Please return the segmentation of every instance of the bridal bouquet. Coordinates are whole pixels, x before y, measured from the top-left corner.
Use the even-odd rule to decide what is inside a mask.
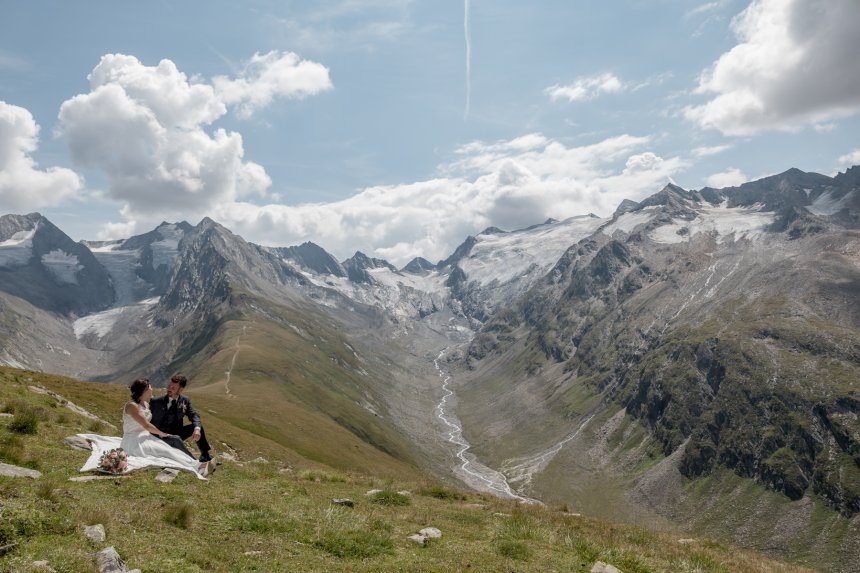
[[[99,462],[99,470],[106,473],[115,474],[120,474],[125,472],[127,468],[127,453],[121,448],[117,448],[109,451],[105,451],[102,455]]]

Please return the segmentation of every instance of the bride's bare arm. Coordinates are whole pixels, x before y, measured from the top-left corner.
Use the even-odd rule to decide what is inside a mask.
[[[145,418],[136,404],[129,402],[125,408],[125,412],[127,413],[145,429],[151,433],[161,437],[169,436],[169,434],[160,430]]]

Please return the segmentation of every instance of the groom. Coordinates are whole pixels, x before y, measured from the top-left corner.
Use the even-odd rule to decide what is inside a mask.
[[[187,377],[177,374],[171,378],[165,395],[151,400],[150,405],[152,416],[151,423],[160,430],[174,435],[160,438],[173,447],[191,455],[182,441],[190,437],[196,442],[201,453],[200,462],[211,462],[210,448],[201,424],[200,418],[187,397],[182,395],[187,383]],[[184,424],[184,417],[189,418],[190,424]]]

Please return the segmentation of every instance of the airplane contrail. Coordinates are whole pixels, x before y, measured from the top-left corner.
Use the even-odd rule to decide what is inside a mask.
[[[465,104],[464,119],[468,118],[470,110],[471,88],[471,44],[469,19],[470,13],[470,0],[464,0],[464,31],[466,51],[466,99]]]

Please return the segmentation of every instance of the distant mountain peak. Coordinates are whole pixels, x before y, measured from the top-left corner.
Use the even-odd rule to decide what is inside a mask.
[[[434,270],[436,266],[428,260],[422,257],[414,257],[407,265],[403,267],[402,271],[414,274],[422,274],[430,270]]]
[[[639,203],[628,199],[624,199],[619,205],[615,211],[613,216],[617,217],[629,212],[635,211],[639,207]]]
[[[179,222],[171,223],[166,221],[162,221],[155,229],[161,229],[164,227],[171,227],[175,228],[180,229],[186,232],[194,228],[188,222],[184,220]]]
[[[439,262],[438,267],[443,267],[453,265],[468,255],[471,250],[477,242],[476,237],[470,235],[456,248],[453,254],[446,259]]]
[[[654,206],[681,207],[686,206],[690,198],[690,193],[681,187],[672,183],[667,183],[661,190],[642,201],[638,206],[640,209],[645,207]]]
[[[670,182],[664,186],[661,192],[670,192],[687,196],[688,191],[681,187],[675,184]]]
[[[368,269],[387,268],[395,273],[398,270],[390,263],[383,259],[372,258],[368,256],[360,251],[357,251],[352,257],[342,262],[342,267],[346,270],[348,278],[352,281],[358,283],[368,283],[372,282]]]
[[[206,216],[199,222],[196,228],[205,229],[213,227],[222,227],[221,225],[212,219],[210,217]]]
[[[272,248],[277,255],[296,263],[301,267],[318,274],[325,274],[343,277],[347,276],[346,272],[342,265],[330,254],[321,247],[312,242],[308,241],[297,246]]]

